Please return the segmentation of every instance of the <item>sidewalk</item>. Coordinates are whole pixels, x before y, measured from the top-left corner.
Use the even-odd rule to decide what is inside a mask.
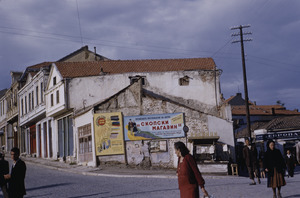
[[[27,163],[45,167],[51,169],[73,173],[85,175],[103,176],[114,177],[128,177],[151,178],[177,178],[176,173],[176,169],[169,169],[156,167],[146,168],[126,166],[125,164],[113,164],[109,163],[105,164],[102,164],[98,167],[92,167],[66,163],[57,161],[52,159],[47,159],[31,157],[20,157]],[[210,175],[202,174],[206,176],[204,177],[209,177],[213,178],[215,177],[220,178],[237,177],[235,176],[230,176]]]
[[[47,159],[31,157],[21,157],[21,159],[28,163],[52,169],[69,172],[78,174],[87,175],[101,176],[118,177],[132,177],[165,178],[177,178],[175,169],[164,169],[160,168],[152,167],[148,169],[143,168],[126,166],[125,164],[102,164],[98,167],[92,167],[66,163],[57,161],[52,159]]]

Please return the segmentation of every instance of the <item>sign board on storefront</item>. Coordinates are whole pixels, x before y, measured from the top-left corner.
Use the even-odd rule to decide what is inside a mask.
[[[300,137],[300,131],[291,131],[287,132],[270,132],[266,134],[256,135],[256,140],[263,140],[280,139],[299,139]]]
[[[121,112],[117,112],[113,113],[104,113],[94,114],[94,126],[95,140],[96,154],[97,156],[102,155],[107,155],[124,154],[124,148],[123,127],[123,121]]]
[[[124,135],[125,141],[136,140],[158,139],[171,138],[185,137],[185,134],[183,130],[184,124],[183,113],[174,113],[172,114],[161,114],[153,115],[131,116],[124,116]]]

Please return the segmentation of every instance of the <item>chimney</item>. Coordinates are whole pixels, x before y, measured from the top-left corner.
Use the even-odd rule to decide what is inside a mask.
[[[272,115],[275,115],[275,108],[273,108],[271,109]]]
[[[96,61],[97,60],[96,47],[94,47],[95,60]]]

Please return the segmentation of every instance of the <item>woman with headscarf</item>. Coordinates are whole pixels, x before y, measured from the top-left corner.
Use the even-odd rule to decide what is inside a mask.
[[[264,157],[264,163],[265,171],[266,171],[268,175],[268,179],[267,186],[273,189],[273,198],[281,198],[281,186],[287,185],[286,184],[284,177],[285,169],[286,168],[284,159],[280,151],[279,150],[275,148],[275,142],[271,140],[271,141],[268,142],[267,146],[267,150]],[[278,191],[276,196],[276,187]]]
[[[200,172],[194,159],[185,145],[185,144],[179,141],[174,144],[175,150],[175,152],[178,157],[178,165],[177,169],[178,181],[180,192],[180,197],[183,198],[199,198],[199,187],[197,186],[200,186],[203,193],[204,193],[204,197],[208,197],[208,194],[204,186],[205,182]]]

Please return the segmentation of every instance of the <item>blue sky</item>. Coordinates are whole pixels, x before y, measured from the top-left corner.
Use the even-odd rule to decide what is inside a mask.
[[[300,30],[300,0],[169,0],[125,0],[50,0],[0,0],[0,89],[9,88],[11,83],[10,71],[24,71],[27,66],[46,61],[55,61],[87,44],[90,50],[97,47],[97,53],[112,59],[158,59],[179,58],[212,57],[223,72],[221,76],[221,91],[226,99],[240,91],[244,96],[240,43],[232,44],[233,38],[231,34],[237,32],[229,29],[234,26],[250,24],[252,26],[244,30],[253,34],[245,36],[254,40],[245,43],[246,62],[248,83],[249,99],[260,105],[268,105],[275,104],[279,99],[289,109],[300,109],[300,51],[298,37]]]

